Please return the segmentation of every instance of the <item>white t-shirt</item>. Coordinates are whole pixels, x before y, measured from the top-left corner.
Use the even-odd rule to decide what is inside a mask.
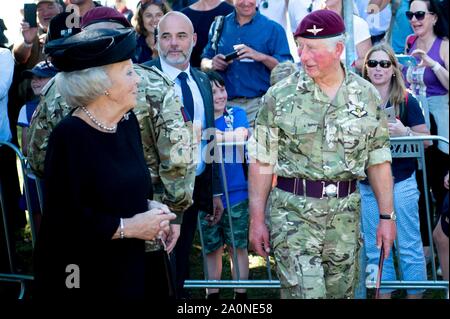
[[[387,31],[390,25],[390,21],[392,16],[391,5],[389,4],[380,12],[376,5],[371,5],[369,8],[369,0],[354,0],[354,4],[356,5],[358,11],[358,15],[364,20],[368,22],[369,27],[371,35],[379,35]],[[367,12],[368,7],[370,10],[374,10],[375,13],[369,15]]]
[[[353,61],[357,60],[357,45],[362,42],[370,38],[371,38],[369,27],[368,23],[358,16],[354,14],[353,19],[354,37],[355,51],[355,55],[356,55],[353,59]],[[345,63],[346,59],[346,51],[345,48],[341,56],[341,60]]]
[[[29,124],[28,120],[27,115],[26,105],[23,105],[21,108],[19,113],[17,125],[23,127],[29,127],[30,122]]]

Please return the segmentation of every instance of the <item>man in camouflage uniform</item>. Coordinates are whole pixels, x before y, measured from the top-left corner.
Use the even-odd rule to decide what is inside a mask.
[[[393,212],[391,160],[387,122],[379,108],[380,98],[375,88],[355,74],[344,69],[339,58],[344,48],[344,37],[345,27],[341,18],[333,12],[321,10],[312,13],[303,20],[296,33],[303,68],[269,89],[263,100],[256,122],[255,134],[250,138],[249,153],[252,159],[249,170],[250,226],[250,241],[255,251],[262,256],[267,256],[273,246],[281,288],[281,298],[352,298],[358,275],[357,255],[361,244],[359,231],[360,197],[356,189],[356,180],[366,178],[366,170],[377,198],[381,215]],[[384,253],[388,256],[396,231],[395,222],[383,219],[379,223],[377,241],[378,247],[384,246]],[[264,221],[264,212],[269,192],[271,196],[270,228],[271,234],[270,246],[268,229]],[[277,186],[271,191],[272,174],[277,175]]]
[[[182,214],[192,203],[192,196],[195,177],[195,166],[191,157],[192,152],[190,124],[185,122],[181,112],[181,103],[175,94],[173,82],[164,74],[156,68],[134,65],[134,69],[141,79],[138,88],[137,104],[134,110],[140,124],[144,155],[151,174],[154,191],[154,199],[167,205],[171,211],[177,215],[177,219],[172,222],[172,232],[167,241],[167,251],[170,252],[174,247],[179,236]],[[52,79],[43,90],[41,94],[41,100],[33,117],[29,131],[28,159],[32,168],[38,176],[43,176],[44,170],[44,162],[50,133],[54,128],[72,109],[65,101],[57,91],[54,79]],[[92,21],[110,19],[118,22],[108,22],[112,28],[122,27],[122,20],[103,8],[99,15],[98,9],[93,9],[86,14],[83,24],[89,24],[88,28],[105,27],[104,21],[92,25]],[[146,251],[160,250],[161,246],[156,242],[146,242]]]

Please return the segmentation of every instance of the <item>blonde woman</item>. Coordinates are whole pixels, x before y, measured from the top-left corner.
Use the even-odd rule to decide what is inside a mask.
[[[406,90],[399,65],[392,48],[385,44],[372,47],[368,52],[364,61],[363,76],[376,87],[383,101],[381,107],[386,110],[392,109],[396,116],[388,123],[390,136],[417,136],[429,134],[422,112],[416,99]],[[412,158],[394,158],[392,164],[392,171],[394,179],[394,209],[396,216],[397,232],[400,257],[399,266],[403,275],[403,280],[410,281],[419,281],[426,280],[426,269],[419,224],[419,192],[415,178],[416,160]],[[380,252],[375,243],[379,213],[374,193],[367,180],[360,183],[362,222],[368,264],[378,265],[378,260]],[[382,280],[397,280],[392,255],[391,253],[384,263]],[[423,290],[408,289],[408,298],[421,298]],[[381,298],[390,298],[392,290],[382,290]]]

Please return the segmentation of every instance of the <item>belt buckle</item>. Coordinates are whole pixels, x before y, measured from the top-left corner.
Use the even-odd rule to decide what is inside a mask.
[[[332,184],[325,186],[325,182],[322,181],[323,186],[322,191],[322,198],[327,197],[337,197],[338,195],[338,185]],[[339,182],[336,183],[339,184]]]

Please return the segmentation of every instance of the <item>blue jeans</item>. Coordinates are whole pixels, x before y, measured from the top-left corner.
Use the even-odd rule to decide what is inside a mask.
[[[394,184],[394,206],[397,216],[396,222],[397,228],[398,247],[395,248],[400,258],[399,263],[402,280],[409,281],[423,281],[427,280],[426,267],[421,238],[418,208],[419,193],[414,173],[407,179]],[[379,220],[379,211],[375,196],[370,186],[360,183],[362,222],[362,226],[364,230],[364,240],[369,267],[378,267],[380,251],[376,246],[376,232]],[[388,258],[386,258],[383,266],[382,281],[393,281],[397,279],[391,252]],[[407,294],[419,294],[425,290],[409,289]],[[381,289],[380,293],[391,293],[392,289]]]

